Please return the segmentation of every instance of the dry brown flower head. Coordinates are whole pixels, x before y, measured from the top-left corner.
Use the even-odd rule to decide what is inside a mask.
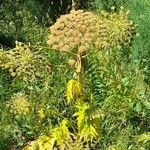
[[[87,51],[94,46],[95,46],[93,42],[97,37],[102,35],[98,35],[98,33],[97,29],[100,30],[104,30],[100,32],[105,32],[105,24],[104,26],[101,20],[100,22],[100,18],[99,18],[91,12],[85,12],[82,10],[76,10],[78,11],[73,10],[69,13],[71,14],[63,15],[61,16],[54,25],[50,27],[50,34],[48,37],[48,39],[47,44],[51,46],[51,47],[55,49],[59,49],[61,51],[69,51],[72,49],[80,49],[79,52],[82,51]],[[98,25],[98,28],[94,28],[97,27]]]

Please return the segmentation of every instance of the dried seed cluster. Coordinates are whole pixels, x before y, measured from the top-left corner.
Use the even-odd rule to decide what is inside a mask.
[[[27,95],[25,95],[21,93],[16,93],[18,94],[13,95],[9,103],[10,111],[12,113],[16,115],[27,115],[29,112],[29,105],[28,100],[26,96]]]
[[[0,67],[4,69],[8,69],[11,74],[12,77],[18,77],[22,79],[27,82],[31,81],[32,82],[38,79],[40,79],[44,77],[49,73],[50,73],[50,68],[48,65],[48,60],[46,56],[38,49],[39,50],[34,50],[30,48],[30,47],[19,42],[16,42],[16,48],[12,49],[8,51],[0,51]]]
[[[69,13],[71,14],[63,15],[62,15],[54,25],[50,27],[50,34],[47,41],[48,45],[52,46],[53,49],[58,49],[62,51],[68,51],[72,49],[77,48],[79,53],[83,53],[93,47],[101,48],[106,46],[105,37],[106,28],[105,26],[99,17],[95,15],[91,12],[83,12],[83,10],[79,10],[77,11],[73,10]]]

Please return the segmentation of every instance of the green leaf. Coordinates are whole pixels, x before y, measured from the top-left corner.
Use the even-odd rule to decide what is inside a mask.
[[[141,103],[137,103],[134,109],[136,112],[141,112],[142,110],[142,108]]]
[[[139,135],[138,139],[138,143],[141,142],[146,143],[150,141],[150,132],[146,133],[144,133],[140,135]]]

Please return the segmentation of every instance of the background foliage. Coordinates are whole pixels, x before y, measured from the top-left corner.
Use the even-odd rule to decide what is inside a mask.
[[[83,1],[78,0],[78,8],[89,9],[97,13],[103,9],[111,13],[111,7],[115,5],[115,11],[118,12],[121,6],[130,11],[129,17],[137,24],[137,32],[138,36],[134,40],[129,52],[127,49],[123,49],[122,57],[117,57],[117,60],[110,56],[99,53],[95,55],[90,55],[87,59],[85,78],[85,92],[93,94],[93,99],[101,110],[103,116],[101,124],[102,131],[102,136],[95,145],[104,150],[131,150],[148,149],[150,146],[150,93],[149,89],[150,83],[150,22],[149,24],[150,16],[150,0],[89,0]],[[68,80],[72,78],[73,74],[66,61],[70,56],[49,50],[48,49],[49,64],[55,64],[55,67],[52,67],[52,71],[42,85],[38,84],[34,86],[28,85],[18,79],[15,79],[10,76],[8,70],[0,70],[0,149],[6,150],[14,147],[20,149],[28,142],[34,140],[39,137],[42,133],[46,134],[66,117],[73,119],[72,116],[74,112],[74,106],[67,106],[66,101],[65,88]],[[71,0],[16,0],[15,2],[12,0],[1,0],[0,5],[0,44],[4,51],[15,47],[15,40],[20,41],[26,44],[37,45],[43,45],[43,52],[45,49],[48,31],[48,27],[52,25],[57,19],[61,15],[69,12],[71,8]],[[29,109],[31,112],[29,116],[24,115],[18,116],[14,115],[14,112],[10,112],[9,107],[5,107],[11,105],[14,93],[24,93],[25,95],[29,95],[28,100],[30,104]],[[117,65],[124,70],[118,70],[113,76],[111,72]],[[116,75],[118,78],[115,82],[111,82],[112,76],[114,79]],[[105,60],[110,59],[111,61],[105,66]],[[77,145],[82,148],[83,144],[77,142]],[[70,147],[76,147],[71,143],[67,145]],[[126,63],[126,68],[122,67]]]

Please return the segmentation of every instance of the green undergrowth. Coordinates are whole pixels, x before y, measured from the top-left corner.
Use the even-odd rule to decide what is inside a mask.
[[[62,51],[51,47],[46,43],[49,32],[49,28],[53,23],[55,30],[51,32],[56,39],[59,35],[54,23],[60,15],[68,13],[71,8],[71,1],[62,1],[53,2],[36,0],[23,1],[17,0],[16,2],[3,0],[0,6],[1,19],[0,20],[0,42],[1,46],[0,51],[0,149],[5,150],[9,150],[13,148],[19,150],[45,150],[50,148],[64,150],[91,150],[148,150],[150,146],[150,64],[149,60],[150,54],[150,44],[149,40],[150,34],[149,16],[150,12],[150,2],[147,0],[138,0],[134,1],[128,0],[106,0],[108,1],[98,0],[88,1],[84,3],[81,0],[78,4],[78,8],[93,9],[94,15],[98,15],[101,25],[99,29],[102,33],[104,45],[106,47],[93,47],[97,45],[92,43],[97,38],[94,38],[86,44],[91,44],[90,51],[86,53],[83,49],[73,48],[68,51]],[[125,34],[118,34],[122,31],[117,28],[112,28],[119,24],[118,15],[119,11],[121,16],[129,15],[129,20],[133,20],[134,23],[128,21],[128,17],[120,26],[125,29]],[[93,32],[99,35],[96,31],[97,26],[94,26]],[[63,38],[64,44],[69,39]],[[108,25],[109,32],[104,28]],[[67,37],[66,32],[62,35]],[[124,12],[130,10],[129,14]],[[68,43],[69,46],[75,43]]]

